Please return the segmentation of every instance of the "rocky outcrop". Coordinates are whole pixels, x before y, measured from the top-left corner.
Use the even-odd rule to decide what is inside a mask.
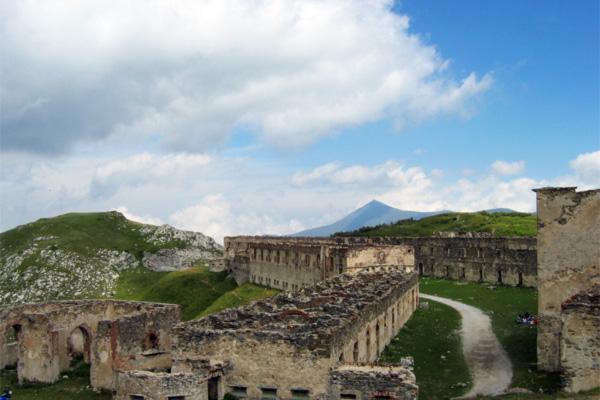
[[[156,271],[171,271],[187,268],[201,261],[206,262],[222,255],[222,247],[211,238],[201,233],[180,230],[168,225],[157,226],[140,224],[128,220],[119,212],[93,214],[104,221],[103,234],[98,234],[97,219],[86,217],[90,214],[72,215],[69,222],[75,224],[78,230],[77,235],[64,229],[64,217],[52,218],[21,226],[2,234],[0,252],[0,305],[39,302],[57,299],[106,298],[114,295],[119,277],[123,271],[143,267]],[[40,234],[49,231],[53,234]]]

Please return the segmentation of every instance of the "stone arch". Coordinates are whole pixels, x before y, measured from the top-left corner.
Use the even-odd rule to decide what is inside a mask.
[[[353,349],[353,362],[356,363],[358,362],[359,352],[359,345],[357,340],[354,344]]]
[[[419,262],[418,267],[419,275],[422,276],[424,275],[424,270],[423,263],[421,262]]]
[[[73,359],[81,356],[85,363],[91,363],[91,343],[92,337],[91,332],[88,326],[84,324],[82,324],[72,330],[67,339],[67,346],[69,357]]]
[[[9,324],[6,328],[5,335],[5,343],[8,345],[18,343],[21,338],[22,332],[22,325],[18,323],[11,323],[13,324]]]

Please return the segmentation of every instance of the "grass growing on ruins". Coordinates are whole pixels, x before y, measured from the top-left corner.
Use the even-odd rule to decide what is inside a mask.
[[[466,392],[470,386],[471,380],[465,360],[462,353],[461,339],[458,332],[461,322],[460,314],[446,305],[428,300],[429,308],[418,308],[403,328],[381,355],[380,362],[398,363],[403,356],[412,356],[415,360],[414,370],[419,386],[419,398],[424,400],[431,399],[444,399],[458,396]]]
[[[209,314],[217,312],[229,308],[238,307],[260,299],[273,296],[279,292],[279,290],[263,287],[250,283],[246,283],[224,294],[217,299],[206,309],[196,316],[196,318],[200,318]]]
[[[537,333],[536,329],[517,325],[514,320],[518,314],[527,311],[533,314],[537,314],[537,291],[532,288],[521,288],[505,286],[495,286],[427,278],[422,278],[420,282],[420,292],[436,295],[456,300],[480,308],[491,317],[493,330],[510,357],[514,371],[513,381],[510,387],[521,387],[537,392],[541,389],[545,392],[554,392],[559,389],[560,380],[557,374],[550,374],[536,370],[536,345]]]
[[[214,273],[209,271],[205,266],[197,266],[185,270],[170,272],[155,272],[143,269],[132,271],[127,271],[121,274],[118,283],[115,297],[119,299],[172,303],[182,305],[182,319],[187,320],[194,318],[224,294],[235,289],[237,285],[233,279],[227,277],[227,272]]]
[[[0,390],[6,387],[11,387],[13,391],[13,398],[16,400],[39,400],[43,399],[62,400],[108,400],[112,399],[112,395],[108,392],[96,392],[91,389],[89,385],[89,365],[80,362],[73,370],[63,373],[63,378],[54,384],[26,384],[22,386],[18,386],[17,374],[15,369],[0,370]]]
[[[340,235],[365,236],[430,236],[437,232],[456,232],[460,233],[471,232],[482,232],[493,233],[499,236],[535,236],[537,232],[537,223],[535,215],[524,213],[506,213],[502,212],[494,213],[483,212],[469,213],[456,213],[452,212],[424,218],[419,220],[404,220],[391,224],[384,224],[373,227],[365,227],[355,231],[342,233]]]

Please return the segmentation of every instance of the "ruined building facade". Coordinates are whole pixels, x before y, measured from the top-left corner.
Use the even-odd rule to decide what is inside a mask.
[[[170,365],[171,329],[179,320],[180,311],[177,305],[107,300],[78,300],[74,301],[57,301],[41,304],[29,304],[0,308],[0,369],[16,365],[19,381],[50,383],[56,382],[64,371],[68,370],[73,358],[80,357],[92,366],[90,380],[93,387],[111,390],[115,388],[114,369],[127,370],[163,368]]]
[[[532,287],[536,286],[537,265],[536,260],[536,239],[524,237],[501,238],[483,234],[425,237],[379,237],[375,238],[351,237],[316,238],[249,236],[225,237],[225,260],[221,260],[219,268],[228,268],[240,283],[248,281],[283,290],[292,290],[312,284],[337,274],[361,270],[366,265],[384,267],[394,265],[408,267],[407,260],[402,257],[414,258],[414,267],[420,275],[459,280]]]
[[[194,321],[180,322],[179,306],[163,304],[106,300],[59,301],[40,304],[0,308],[0,334],[1,367],[17,364],[19,381],[55,382],[74,357],[81,356],[90,364],[90,383],[94,387],[113,391],[115,400],[220,400],[228,393],[245,399],[320,400],[357,399],[413,400],[417,398],[418,390],[410,362],[397,365],[375,365],[379,356],[416,309],[418,302],[418,275],[414,270],[414,254],[410,246],[339,246],[319,252],[309,246],[302,248],[314,261],[323,260],[334,268],[341,262],[344,268],[328,278],[308,260],[305,280],[295,289],[241,308],[226,310]],[[247,269],[247,280],[265,276],[260,268]],[[285,256],[286,246],[271,247],[272,255]]]
[[[575,187],[565,188],[537,188],[538,238],[538,309],[540,319],[538,329],[538,367],[542,370],[563,372],[566,390],[575,392],[600,386],[600,303],[600,190],[594,190],[577,192]]]

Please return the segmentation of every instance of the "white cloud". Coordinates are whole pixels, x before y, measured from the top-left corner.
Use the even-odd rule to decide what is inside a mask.
[[[492,165],[492,170],[494,174],[501,175],[515,175],[519,174],[524,171],[525,167],[525,161],[521,161],[509,162],[500,160],[496,160]]]
[[[0,3],[4,64],[0,90],[3,100],[3,148],[45,152],[62,152],[79,142],[110,137],[114,145],[147,141],[172,148],[193,151],[224,142],[227,135],[238,127],[250,129],[266,142],[281,147],[300,147],[347,127],[391,116],[399,125],[450,114],[468,117],[472,111],[472,99],[493,83],[489,74],[479,78],[473,73],[457,80],[448,69],[449,61],[443,58],[433,45],[425,43],[418,35],[409,32],[409,17],[392,12],[392,1],[333,0],[328,2],[305,0],[221,0],[164,2],[159,0],[115,1],[25,1]]]
[[[172,214],[169,218],[173,225],[181,229],[200,231],[212,237],[222,244],[224,236],[235,234],[265,234],[280,235],[302,230],[304,226],[298,221],[292,218],[287,224],[276,224],[269,215],[251,211],[239,213],[235,213],[230,202],[221,194],[205,196],[198,204],[187,207]]]
[[[570,162],[570,166],[574,171],[579,181],[582,181],[584,188],[599,187],[600,185],[600,151],[585,153],[578,155],[575,159]]]
[[[163,223],[161,219],[152,216],[147,214],[143,216],[136,215],[130,212],[126,206],[120,206],[113,209],[123,214],[127,219],[145,224],[158,225],[162,225]]]
[[[310,227],[331,223],[372,199],[376,199],[401,209],[423,211],[443,210],[472,211],[500,207],[506,207],[525,212],[535,211],[535,196],[531,189],[536,187],[569,185],[578,186],[582,189],[599,186],[595,153],[582,154],[569,163],[574,170],[571,174],[542,180],[525,177],[507,177],[494,174],[453,179],[447,174],[440,178],[438,170],[429,171],[419,166],[404,165],[392,160],[373,165],[332,162],[304,172],[295,172],[285,165],[275,164],[271,161],[213,156],[207,165],[200,159],[143,153],[114,158],[94,157],[76,157],[45,159],[33,157],[16,157],[10,154],[3,159],[0,183],[0,221],[4,229],[40,218],[73,211],[97,211],[113,209],[115,205],[130,218],[143,222],[156,223],[168,222],[179,228],[201,231],[220,240],[226,235],[247,234],[288,234]],[[105,196],[95,196],[91,189],[99,176],[114,184],[113,191]]]
[[[110,161],[96,168],[90,189],[93,196],[108,196],[114,193],[120,185],[131,185],[138,186],[146,182],[156,182],[163,179],[181,179],[189,176],[190,171],[197,171],[211,162],[212,158],[206,155],[184,153],[160,155],[145,152]]]

